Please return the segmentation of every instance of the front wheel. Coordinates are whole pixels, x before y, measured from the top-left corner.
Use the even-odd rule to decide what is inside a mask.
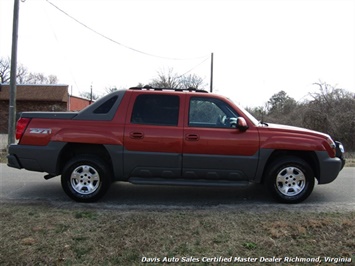
[[[62,187],[65,193],[71,198],[76,201],[81,202],[94,202],[101,198],[107,191],[111,183],[111,172],[107,164],[98,158],[94,156],[86,155],[82,155],[73,158],[68,162],[64,168],[61,178]]]
[[[315,181],[314,175],[311,167],[303,160],[297,157],[287,156],[288,157],[281,158],[272,163],[268,170],[266,174],[266,184],[269,190],[276,200],[283,203],[298,203],[304,201],[312,192],[314,187]]]

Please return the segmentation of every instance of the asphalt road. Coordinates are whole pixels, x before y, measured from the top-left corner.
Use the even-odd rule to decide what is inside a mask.
[[[355,168],[344,168],[334,182],[326,185],[316,185],[314,190],[310,197],[302,203],[294,205],[276,203],[265,190],[263,185],[254,185],[244,188],[218,188],[196,187],[150,186],[136,185],[120,182],[113,183],[110,189],[103,199],[96,203],[87,204],[77,203],[68,198],[62,190],[59,176],[49,180],[44,180],[44,174],[40,173],[14,169],[9,167],[5,164],[0,164],[0,202],[17,202],[40,203],[48,203],[59,206],[74,206],[83,205],[95,208],[140,209],[190,209],[213,208],[223,208],[248,211],[247,210],[255,209],[263,211],[272,208],[291,210],[302,210],[323,211],[332,210],[337,211],[346,210],[355,210]]]

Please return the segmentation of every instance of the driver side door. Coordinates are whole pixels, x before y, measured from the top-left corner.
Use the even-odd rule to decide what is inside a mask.
[[[257,129],[252,127],[245,131],[240,130],[236,128],[236,122],[239,115],[235,109],[227,102],[221,99],[207,96],[199,97],[191,95],[186,102],[184,125],[183,154],[183,168],[182,173],[184,177],[200,179],[223,180],[245,181],[254,177],[258,161],[258,151],[259,139]]]

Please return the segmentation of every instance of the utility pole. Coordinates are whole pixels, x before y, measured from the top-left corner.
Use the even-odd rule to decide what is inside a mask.
[[[19,10],[19,0],[14,0],[13,24],[12,43],[11,65],[10,74],[10,87],[9,108],[9,112],[8,135],[8,145],[15,143],[15,134],[16,112],[16,92],[17,88],[16,87],[17,65],[17,44],[18,40]]]
[[[213,53],[211,53],[211,72],[210,76],[211,74],[210,79],[210,91],[212,94],[213,90]]]
[[[90,90],[90,106],[92,104],[93,100],[93,88],[91,83]]]

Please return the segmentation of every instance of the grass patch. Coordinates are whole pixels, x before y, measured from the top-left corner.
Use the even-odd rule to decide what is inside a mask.
[[[355,152],[346,152],[345,154],[346,162],[345,167],[355,167]]]
[[[0,150],[0,163],[7,163],[7,152],[5,151]]]
[[[156,211],[98,210],[81,208],[77,210],[34,205],[25,205],[2,203],[0,210],[1,227],[0,242],[0,260],[2,265],[142,265],[144,258],[151,259],[150,265],[161,265],[165,256],[173,262],[186,257],[198,258],[192,265],[222,265],[217,263],[201,262],[203,257],[283,257],[347,257],[355,261],[355,212],[335,213],[315,213],[279,212],[273,211],[269,213],[238,212],[231,210],[188,210]],[[159,259],[161,263],[156,263],[155,259]]]

